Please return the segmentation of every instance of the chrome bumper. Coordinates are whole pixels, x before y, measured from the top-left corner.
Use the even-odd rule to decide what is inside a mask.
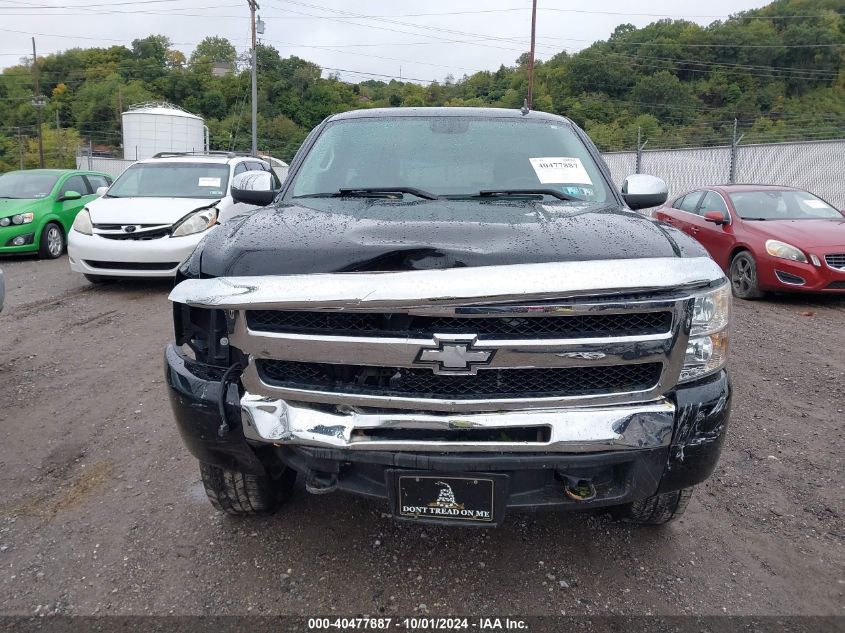
[[[663,399],[654,402],[628,406],[510,411],[464,415],[401,413],[362,413],[351,411],[347,414],[331,413],[303,406],[296,406],[282,400],[246,393],[241,400],[244,435],[251,440],[264,443],[358,450],[457,452],[530,452],[584,453],[612,450],[650,449],[668,446],[672,435],[676,407],[670,401]],[[521,442],[426,441],[415,439],[401,440],[401,430],[429,430],[458,432],[469,429],[501,430],[503,435],[514,428],[548,430],[548,442]],[[371,439],[367,432],[390,429],[394,440]]]

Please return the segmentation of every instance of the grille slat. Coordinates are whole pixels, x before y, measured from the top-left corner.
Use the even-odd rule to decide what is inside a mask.
[[[477,375],[465,376],[438,375],[426,369],[348,365],[271,360],[259,360],[256,365],[263,382],[275,387],[367,395],[430,398],[443,397],[458,399],[499,398],[562,397],[641,391],[653,388],[658,382],[662,368],[662,363],[646,363],[615,366],[515,369],[494,369],[480,370]]]
[[[418,316],[395,313],[353,313],[259,310],[247,311],[247,326],[254,331],[281,333],[386,337],[420,337],[429,338],[434,334],[468,333],[478,335],[480,339],[511,338],[581,338],[657,334],[669,331],[672,321],[672,313],[668,311],[616,314],[592,314],[565,316],[552,315],[531,317],[506,316],[470,318]]]
[[[825,260],[830,267],[845,270],[845,252],[840,254],[829,254],[825,256]]]

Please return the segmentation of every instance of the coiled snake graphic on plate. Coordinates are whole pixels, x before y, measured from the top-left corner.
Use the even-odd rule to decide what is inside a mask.
[[[464,510],[464,504],[458,504],[451,486],[447,482],[438,481],[434,484],[442,487],[441,488],[437,500],[428,504],[431,507],[436,507]]]

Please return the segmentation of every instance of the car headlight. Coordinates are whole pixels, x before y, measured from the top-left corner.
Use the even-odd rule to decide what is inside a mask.
[[[79,212],[73,222],[72,229],[79,233],[86,235],[93,235],[93,227],[88,209],[84,209]]]
[[[194,212],[181,220],[174,226],[171,237],[177,237],[189,235],[204,231],[212,227],[217,222],[217,210],[213,208]]]
[[[784,242],[776,240],[767,240],[765,244],[766,250],[768,254],[774,257],[805,263],[808,261],[805,254],[801,250],[796,247]]]
[[[730,317],[731,293],[729,284],[724,284],[718,288],[696,296],[694,304],[690,336],[685,355],[684,364],[680,377],[680,382],[685,382],[703,377],[719,370],[726,364],[728,351],[728,328]]]
[[[14,225],[20,225],[27,224],[32,222],[34,218],[34,213],[30,212],[26,212],[28,213],[17,214],[8,218],[3,218],[3,220],[0,220],[0,225],[4,226],[8,226],[10,223]]]

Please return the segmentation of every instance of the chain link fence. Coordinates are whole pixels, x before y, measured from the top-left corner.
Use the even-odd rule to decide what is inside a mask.
[[[100,172],[107,174],[115,178],[136,161],[127,159],[93,156],[82,151],[78,151],[76,157],[76,169]]]
[[[671,195],[706,185],[731,183],[732,148],[736,183],[770,184],[796,187],[813,192],[839,209],[845,209],[845,140],[816,141],[727,146],[640,151],[641,172],[660,177],[666,181]],[[625,152],[611,152],[603,154],[616,184],[620,186],[627,176],[636,172],[637,151]]]

